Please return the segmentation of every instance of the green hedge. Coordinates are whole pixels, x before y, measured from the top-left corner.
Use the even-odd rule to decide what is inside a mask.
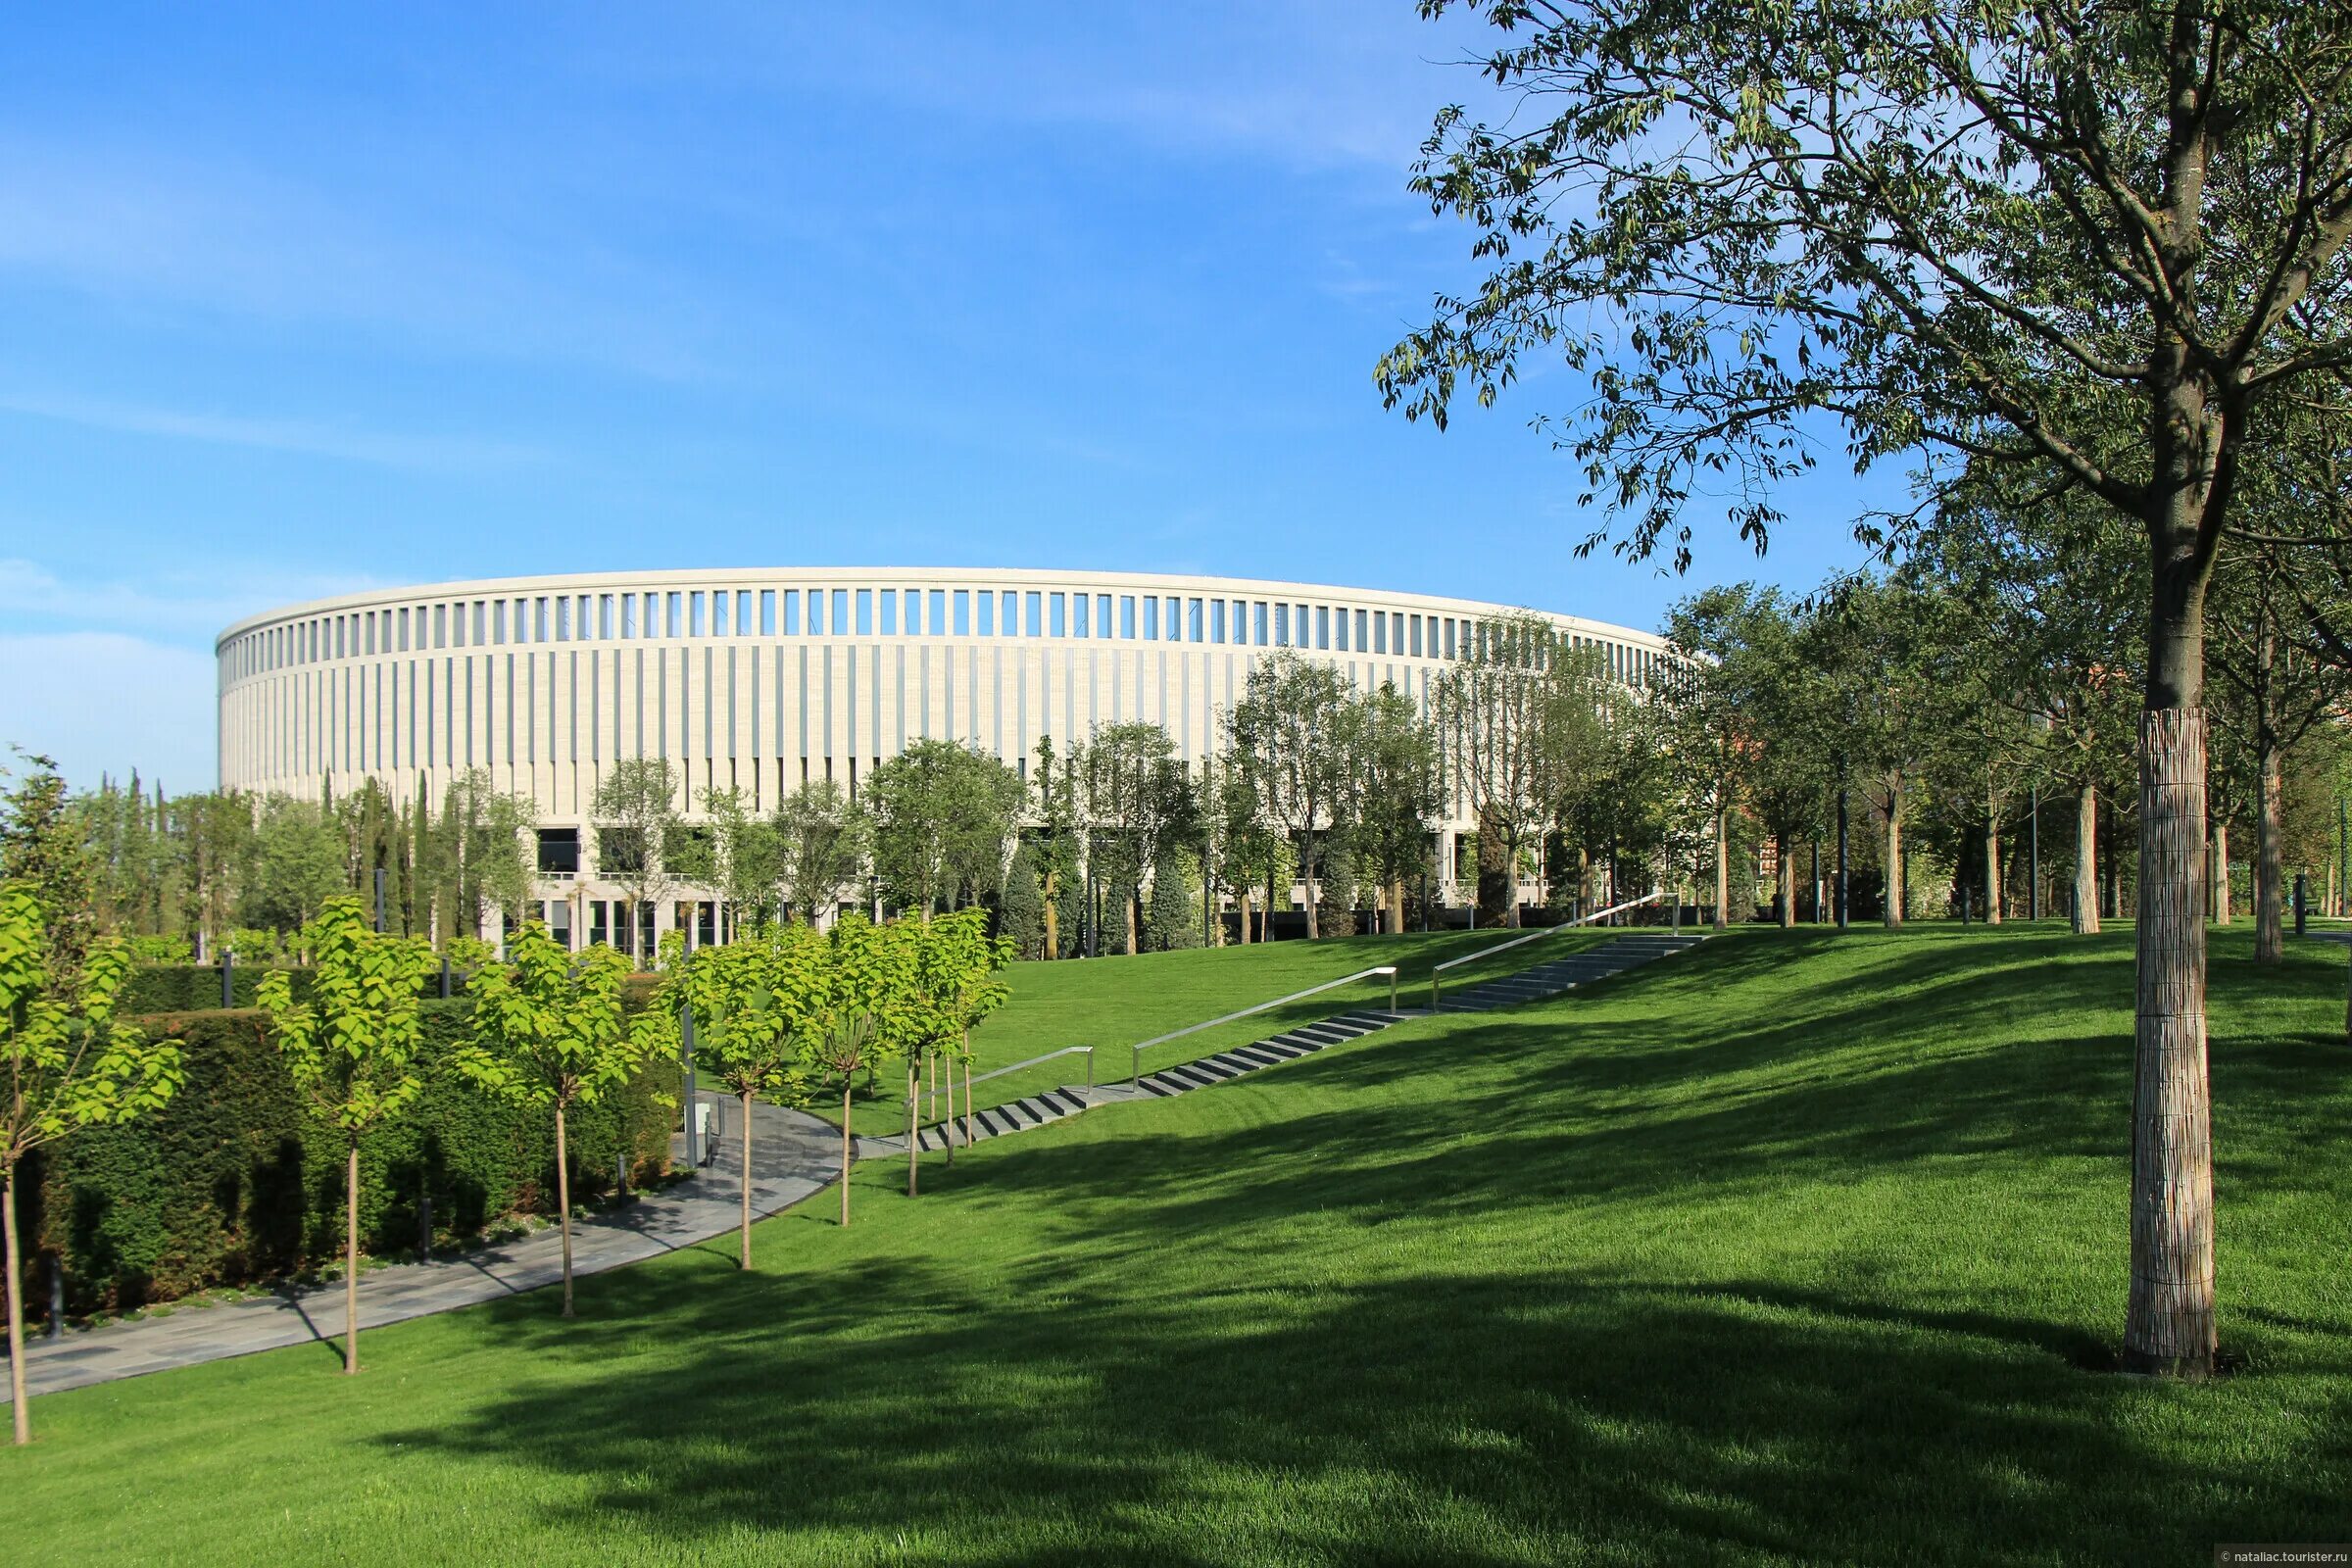
[[[221,1005],[220,965],[216,964],[144,964],[134,967],[124,986],[119,1007],[128,1015],[216,1010]],[[278,965],[238,963],[231,971],[232,1004],[238,1007],[256,1006],[261,979]],[[307,998],[312,972],[308,967],[287,965],[296,999]],[[422,994],[426,1000],[439,1000],[439,976],[436,971],[426,980]],[[452,971],[452,996],[463,996],[466,991],[464,971]]]
[[[340,1255],[344,1195],[342,1136],[305,1113],[260,1012],[217,1009],[141,1020],[180,1043],[187,1081],[166,1109],[124,1126],[87,1128],[38,1154],[23,1185],[25,1234],[64,1258],[72,1312],[166,1300],[207,1287],[277,1280]],[[451,1049],[466,1030],[470,1002],[425,1004],[427,1089],[407,1114],[370,1132],[362,1144],[362,1245],[377,1255],[411,1251],[418,1241],[420,1203],[429,1192],[436,1246],[463,1239],[513,1213],[552,1212],[555,1174],[552,1114],[510,1107],[474,1091],[446,1068]],[[619,1152],[628,1151],[635,1182],[664,1170],[675,1110],[655,1102],[677,1091],[675,1065],[660,1062],[620,1094],[567,1117],[575,1200],[611,1193]],[[27,1300],[47,1300],[46,1263],[26,1257]]]

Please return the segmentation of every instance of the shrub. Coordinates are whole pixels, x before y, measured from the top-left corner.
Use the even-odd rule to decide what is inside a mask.
[[[207,1287],[275,1280],[337,1257],[343,1189],[341,1134],[306,1115],[260,1011],[216,1010],[166,1014],[141,1021],[180,1044],[186,1083],[168,1108],[125,1127],[96,1127],[51,1152],[25,1189],[36,1208],[24,1217],[39,1246],[64,1256],[71,1311],[161,1301]],[[362,1232],[368,1251],[405,1252],[417,1245],[421,1201],[429,1192],[436,1243],[469,1237],[513,1213],[553,1212],[553,1127],[546,1116],[484,1098],[448,1071],[457,1043],[469,1031],[469,1001],[425,1003],[427,1085],[410,1112],[369,1132],[362,1143]],[[570,1119],[575,1193],[591,1197],[612,1192],[618,1152],[627,1150],[635,1181],[664,1169],[674,1112],[655,1100],[677,1089],[675,1064],[661,1062],[619,1093]],[[46,1283],[29,1257],[26,1284],[46,1298]]]

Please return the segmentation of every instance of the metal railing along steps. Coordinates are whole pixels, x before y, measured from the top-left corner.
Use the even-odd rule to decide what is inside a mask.
[[[1386,976],[1395,985],[1394,966],[1382,966],[1131,1047],[1139,1062],[1132,1088],[1153,1098],[1169,1098],[1221,1084],[1383,1030],[1415,1015],[1392,1008],[1356,1008],[1200,1058],[1144,1073],[1139,1068],[1143,1050],[1369,976]],[[1435,1010],[1446,1013],[1486,1011],[1548,998],[1685,951],[1703,940],[1703,934],[1635,933],[1444,996]],[[1085,1052],[1089,1060],[1088,1086],[1056,1089],[978,1111],[970,1118],[973,1143],[1062,1120],[1100,1102],[1093,1082],[1092,1048],[1069,1048],[972,1079],[974,1084],[1072,1052]],[[928,1152],[964,1145],[964,1118],[959,1115],[919,1129],[918,1149]],[[1549,934],[1549,929],[1501,945],[1508,949]]]

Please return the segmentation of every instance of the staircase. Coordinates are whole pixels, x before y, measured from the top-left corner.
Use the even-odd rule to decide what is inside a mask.
[[[1483,1011],[1552,997],[1585,984],[1622,972],[1689,949],[1703,940],[1703,936],[1642,932],[1451,993],[1442,993],[1438,1010],[1446,1013]]]
[[[1147,1097],[1169,1098],[1214,1085],[1385,1029],[1416,1013],[1358,1008],[1216,1054],[1143,1074],[1135,1088],[1117,1084],[1088,1091],[1069,1086],[981,1110],[972,1117],[973,1142],[1013,1134],[1074,1115],[1094,1104]],[[1559,995],[1574,988],[1652,962],[1697,945],[1704,936],[1645,931],[1443,996],[1438,1011],[1448,1013],[1486,1011]],[[925,1127],[918,1134],[918,1148],[926,1152],[963,1144],[960,1117],[952,1136],[944,1123]],[[903,1136],[869,1143],[875,1152],[906,1149]]]

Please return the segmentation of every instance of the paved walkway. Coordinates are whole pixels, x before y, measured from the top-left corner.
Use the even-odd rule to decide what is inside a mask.
[[[120,1322],[27,1345],[26,1379],[33,1396],[311,1342],[336,1342],[342,1334],[344,1294],[339,1283],[205,1307],[182,1305],[169,1316]],[[740,1223],[740,1102],[706,1092],[721,1121],[717,1155],[707,1168],[617,1210],[574,1223],[574,1276],[597,1273],[729,1233]],[[1144,1074],[1140,1083],[1066,1088],[979,1111],[975,1140],[1010,1135],[1106,1103],[1190,1093],[1386,1028],[1417,1012],[1356,1009],[1246,1046]],[[534,1290],[561,1281],[561,1234],[550,1227],[520,1241],[427,1263],[390,1266],[362,1275],[359,1313],[364,1330]],[[838,1172],[840,1129],[805,1112],[759,1103],[756,1113],[753,1204],[756,1218],[779,1212],[832,1182]],[[1445,996],[1443,1011],[1484,1010],[1546,997],[1695,946],[1700,936],[1642,932],[1537,968]],[[856,1158],[906,1156],[903,1136],[858,1139]],[[938,1124],[921,1130],[921,1148],[938,1151],[950,1135]]]
[[[26,1390],[33,1396],[315,1341],[339,1342],[345,1326],[343,1286],[338,1282],[208,1306],[181,1304],[169,1315],[118,1322],[27,1344]],[[705,1169],[608,1213],[573,1222],[574,1277],[602,1272],[732,1232],[740,1222],[741,1102],[727,1097],[708,1095],[721,1120],[716,1155]],[[552,1226],[511,1244],[479,1248],[450,1258],[370,1270],[360,1278],[360,1322],[364,1330],[514,1295],[561,1281],[561,1233]],[[828,1184],[838,1172],[839,1129],[804,1112],[760,1104],[756,1107],[753,1200],[756,1218],[777,1213]]]

